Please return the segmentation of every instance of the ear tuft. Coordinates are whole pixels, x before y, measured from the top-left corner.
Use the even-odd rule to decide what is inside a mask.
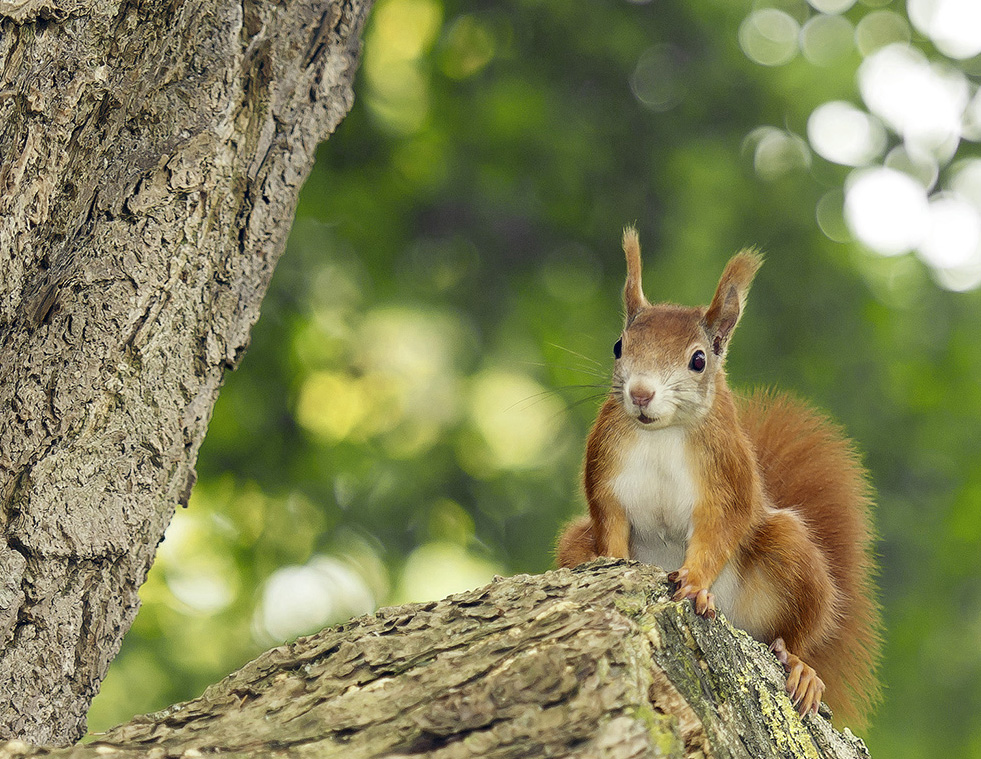
[[[632,225],[624,228],[622,243],[627,265],[627,277],[624,289],[624,300],[628,321],[641,309],[649,305],[643,293],[641,280],[642,276],[641,255],[638,233]]]
[[[721,277],[712,301],[705,313],[703,324],[712,341],[713,351],[718,356],[724,355],[731,335],[743,311],[750,286],[756,273],[763,262],[763,258],[757,251],[749,249],[740,252],[730,259]]]

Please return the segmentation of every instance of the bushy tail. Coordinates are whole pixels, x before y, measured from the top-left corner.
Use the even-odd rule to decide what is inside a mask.
[[[813,538],[826,556],[839,598],[836,632],[806,652],[799,652],[826,682],[828,700],[836,716],[856,727],[862,727],[881,694],[875,673],[880,654],[881,621],[874,579],[874,536],[871,523],[872,494],[865,471],[854,448],[839,427],[809,407],[785,395],[768,392],[758,392],[739,401],[741,422],[754,444],[765,487],[772,501],[779,507],[793,507],[805,521]]]

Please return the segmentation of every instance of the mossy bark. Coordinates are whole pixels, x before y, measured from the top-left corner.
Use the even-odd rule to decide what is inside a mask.
[[[215,753],[246,757],[376,757],[423,756],[441,759],[476,757],[766,757],[869,757],[863,744],[848,732],[837,733],[824,716],[800,718],[783,691],[783,671],[767,649],[720,618],[710,622],[694,614],[689,603],[671,603],[664,573],[653,567],[616,560],[533,576],[519,575],[434,603],[389,608],[272,650],[210,688],[200,698],[132,721],[98,737],[97,743],[60,750],[37,749],[21,744],[0,745],[0,757],[192,757]]]
[[[298,192],[312,165],[316,148],[350,109],[361,27],[370,0],[0,0],[0,736],[54,744],[71,742],[82,733],[86,711],[138,608],[138,591],[175,506],[186,503],[194,478],[194,464],[225,369],[239,361],[291,224]]]

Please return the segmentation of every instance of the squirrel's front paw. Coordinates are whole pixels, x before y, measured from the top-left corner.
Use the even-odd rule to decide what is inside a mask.
[[[672,600],[677,601],[688,599],[693,601],[696,613],[709,619],[714,619],[716,615],[714,596],[706,587],[689,579],[689,570],[685,567],[668,574],[668,580],[678,586]]]

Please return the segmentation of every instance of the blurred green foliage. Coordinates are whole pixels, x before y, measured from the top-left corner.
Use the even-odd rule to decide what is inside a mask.
[[[534,0],[378,0],[368,26],[354,109],[320,152],[242,368],[227,379],[199,460],[200,479],[187,510],[177,514],[143,591],[144,606],[89,716],[93,730],[191,696],[270,645],[389,603],[433,598],[487,581],[496,573],[539,572],[551,567],[551,543],[562,522],[583,508],[578,481],[582,444],[602,396],[620,323],[621,227],[636,221],[641,233],[650,299],[706,303],[726,258],[743,245],[760,245],[768,254],[730,355],[728,372],[735,387],[774,385],[810,399],[843,423],[863,451],[878,491],[882,598],[888,630],[882,672],[886,698],[866,739],[874,756],[981,756],[981,369],[979,292],[945,292],[914,255],[882,257],[849,240],[839,201],[848,169],[813,156],[804,138],[809,113],[827,99],[858,102],[855,73],[862,56],[847,44],[816,64],[801,55],[770,68],[751,61],[740,45],[751,4],[731,0],[557,3]],[[879,0],[854,6],[842,17],[852,25],[884,7],[903,21],[904,7]],[[800,21],[815,15],[802,1],[773,4]],[[835,241],[820,231],[814,209],[838,192],[824,225]],[[978,152],[966,141],[957,156]]]

